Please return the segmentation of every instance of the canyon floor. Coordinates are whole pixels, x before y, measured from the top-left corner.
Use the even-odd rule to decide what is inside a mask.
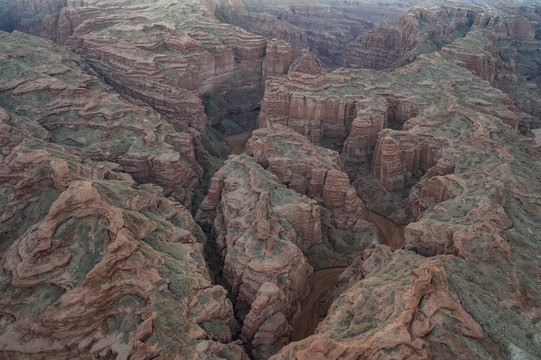
[[[534,1],[430,1],[230,0],[15,1],[0,3],[0,359],[274,359],[541,359],[541,3]]]

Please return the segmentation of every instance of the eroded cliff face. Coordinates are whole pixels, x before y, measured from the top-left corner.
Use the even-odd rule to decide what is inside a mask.
[[[292,329],[291,324],[302,299],[308,294],[310,277],[313,271],[303,253],[321,241],[321,224],[320,209],[315,202],[280,185],[274,175],[266,171],[250,157],[242,155],[231,159],[213,176],[209,193],[202,203],[195,219],[204,226],[212,227],[214,247],[212,251],[221,256],[223,263],[222,275],[231,291],[238,317],[242,324],[242,337],[251,349],[251,354],[258,359],[266,359],[290,341]]]
[[[149,107],[134,106],[115,93],[95,76],[88,75],[80,65],[84,64],[81,58],[47,41],[21,33],[2,34],[2,64],[3,72],[0,99],[6,110],[18,116],[26,117],[48,131],[51,141],[71,147],[86,159],[114,163],[118,170],[130,175],[137,181],[151,180],[162,186],[167,194],[173,193],[177,200],[190,205],[192,192],[198,187],[203,171],[195,159],[195,149],[198,145],[198,134],[175,131],[174,127]]]
[[[258,106],[259,99],[244,95],[257,92],[261,85],[261,68],[266,46],[265,39],[232,26],[220,23],[211,16],[208,4],[195,1],[179,3],[174,1],[113,3],[106,1],[88,1],[84,2],[72,2],[55,17],[50,17],[44,28],[42,35],[69,47],[80,54],[91,67],[120,93],[136,102],[149,105],[176,123],[179,128],[185,129],[191,127],[203,134],[207,124],[205,111],[214,123],[219,122],[222,109],[207,101],[205,110],[201,98],[226,91],[236,91],[236,102],[224,111],[240,111]]]
[[[254,131],[246,146],[246,153],[250,155],[263,167],[278,177],[278,181],[299,193],[316,200],[320,204],[323,229],[323,244],[312,249],[308,254],[308,259],[315,268],[320,268],[332,266],[345,266],[344,260],[379,242],[378,233],[374,225],[367,221],[362,200],[358,197],[354,188],[350,184],[347,174],[341,171],[341,161],[337,152],[310,144],[308,139],[285,126],[276,124],[269,128],[265,128]],[[381,238],[382,243],[389,240]]]
[[[251,32],[264,36],[268,39],[276,38],[286,41],[291,44],[297,55],[301,54],[303,49],[309,48],[313,52],[322,60],[326,67],[335,68],[341,65],[343,53],[349,43],[381,21],[386,20],[395,20],[410,6],[419,1],[409,1],[400,3],[383,1],[376,3],[365,1],[311,1],[297,0],[275,1],[260,1],[242,0],[243,6],[239,6],[237,1],[231,4],[221,2],[215,9],[215,14],[217,18],[224,22],[237,25]]]
[[[398,358],[505,358],[519,355],[533,359],[541,353],[540,341],[524,338],[538,338],[539,322],[537,282],[539,261],[535,256],[533,235],[539,232],[536,218],[540,215],[538,201],[530,195],[539,189],[540,164],[528,138],[517,133],[520,120],[517,108],[508,96],[439,53],[433,53],[393,72],[341,69],[322,77],[302,78],[303,82],[295,82],[291,76],[273,80],[269,87],[271,101],[263,105],[262,116],[287,123],[305,108],[293,99],[322,102],[339,101],[347,94],[356,107],[355,118],[376,127],[377,138],[371,162],[371,175],[362,176],[363,162],[353,157],[349,171],[361,173],[357,186],[363,188],[363,181],[375,177],[387,192],[404,191],[407,200],[402,203],[409,213],[409,223],[405,228],[405,251],[394,251],[382,246],[367,250],[342,275],[343,289],[314,335],[285,347],[274,359],[312,358],[339,359],[375,359],[390,356]],[[322,117],[306,116],[294,119],[294,123],[319,124]],[[344,159],[359,153],[346,151],[359,142],[350,140],[344,148]],[[280,103],[275,117],[267,104]],[[404,119],[400,126],[392,125],[391,119]],[[389,128],[377,131],[385,122]],[[275,97],[275,91],[286,93]],[[505,280],[494,284],[496,278]]]
[[[348,67],[379,69],[395,68],[411,62],[420,54],[425,54],[440,50],[445,56],[453,59],[479,77],[490,82],[495,86],[508,94],[522,111],[530,115],[521,125],[522,132],[526,133],[530,127],[537,128],[540,111],[539,99],[541,95],[537,81],[539,70],[538,54],[540,26],[539,5],[523,5],[497,4],[493,6],[479,4],[447,3],[441,4],[426,4],[415,7],[402,16],[396,25],[381,24],[349,44],[344,54],[344,65]]]
[[[199,358],[213,356],[218,358],[247,359],[244,349],[232,340],[239,328],[225,289],[212,283],[203,255],[204,235],[185,207],[173,198],[164,198],[164,188],[179,184],[175,179],[190,168],[176,170],[173,158],[182,163],[181,143],[165,140],[183,137],[150,109],[129,104],[79,67],[81,59],[45,40],[18,33],[0,33],[2,76],[0,102],[0,144],[2,148],[0,159],[0,281],[1,295],[0,357],[13,359],[42,358],[70,359],[83,357],[102,358],[150,358],[158,356]],[[156,166],[156,182],[163,186],[135,183],[142,171],[123,160],[123,156],[138,149],[146,170]],[[98,146],[104,154],[90,151],[90,146]],[[168,134],[160,133],[157,127],[163,128]],[[165,178],[174,173],[173,180]]]
[[[316,7],[306,1],[129,1],[73,0],[58,14],[45,18],[43,33],[80,54],[76,55],[47,41],[19,33],[0,35],[0,358],[134,358],[313,359],[449,358],[488,359],[541,357],[540,264],[538,237],[541,232],[539,147],[527,131],[539,123],[538,91],[539,8],[532,4],[519,7],[444,4],[414,8],[395,26],[382,26],[367,35],[364,51],[370,64],[395,67],[392,71],[341,69],[328,73],[321,64],[336,62],[342,32],[362,32],[359,1],[321,1]],[[207,124],[215,125],[231,114],[255,113],[264,80],[267,86],[258,124],[242,155],[231,157],[211,179],[206,149],[216,145],[203,136]],[[314,270],[349,265],[325,302],[333,305],[313,336],[291,343],[292,326],[298,321]],[[217,21],[224,8],[266,36],[278,37],[272,41]],[[207,180],[210,187],[193,220],[188,209],[194,190]]]

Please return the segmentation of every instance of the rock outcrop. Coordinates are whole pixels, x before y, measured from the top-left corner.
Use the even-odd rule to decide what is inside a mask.
[[[359,37],[356,41],[349,44],[344,54],[344,65],[348,67],[359,68],[383,69],[400,66],[412,61],[417,55],[439,50],[442,46],[467,33],[475,21],[477,12],[482,10],[472,5],[447,2],[441,5],[434,3],[416,6],[403,15],[396,25],[382,24]]]
[[[193,151],[191,136],[177,132],[151,109],[129,104],[92,76],[83,74],[80,58],[46,40],[16,32],[12,34],[0,33],[0,64],[2,71],[0,102],[0,285],[0,357],[14,359],[41,358],[70,359],[83,357],[102,358],[152,358],[165,353],[172,357],[248,359],[243,347],[232,339],[239,330],[226,289],[212,283],[203,255],[205,237],[187,209],[173,198],[164,198],[164,188],[150,184],[138,184],[133,180],[151,176],[150,169],[156,166],[156,181],[166,187],[179,185],[176,178],[189,175],[190,167],[177,169],[171,159],[184,163],[181,159]],[[156,159],[149,164],[140,160],[132,164],[122,160],[124,155],[136,149],[142,159]],[[103,151],[103,155],[90,151],[92,145]]]
[[[430,3],[409,11],[397,25],[382,26],[365,36],[369,50],[350,45],[372,66],[394,67],[385,71],[340,68],[327,74],[317,59],[334,66],[349,35],[365,31],[362,19],[349,9],[366,1],[320,0],[316,5],[306,0],[251,0],[69,1],[59,13],[57,0],[11,2],[45,11],[33,20],[43,25],[42,32],[80,54],[19,32],[0,35],[0,358],[235,359],[371,359],[394,358],[541,359],[541,258],[538,238],[541,233],[541,165],[537,140],[540,110],[539,41],[541,37],[541,11],[538,5]],[[219,147],[209,141],[223,119],[258,110],[264,77],[267,87],[258,124],[244,154],[231,157],[213,177],[210,173],[222,164],[202,147]],[[347,266],[334,290],[313,306],[317,316],[327,314],[312,336],[292,343],[292,325],[304,319],[309,291],[313,269],[339,273]],[[274,41],[217,21],[224,7],[241,21],[261,21],[261,30],[272,34],[271,24],[278,24]],[[196,200],[196,223],[188,209],[195,187],[199,195],[210,187],[201,205]],[[303,41],[313,48],[294,61],[292,56]],[[383,0],[376,6],[397,9],[392,0]],[[282,42],[290,35],[292,46]]]
[[[468,346],[471,341],[481,341],[485,336],[482,327],[466,312],[449,283],[448,274],[443,262],[439,260],[429,260],[414,254],[401,252],[393,255],[388,248],[380,247],[367,252],[359,270],[343,274],[353,276],[359,271],[364,280],[357,282],[340,295],[331,308],[327,317],[318,327],[319,333],[304,340],[285,347],[274,359],[308,358],[323,359],[373,359],[391,355],[397,358],[410,358],[427,359],[440,357],[444,348],[452,354],[459,353],[474,358],[478,358],[478,351]],[[399,266],[400,270],[394,272],[394,266]],[[407,262],[408,266],[403,266],[402,261]],[[379,297],[379,301],[372,300]]]
[[[120,93],[133,101],[149,105],[184,129],[191,127],[205,133],[206,120],[205,111],[212,113],[212,109],[204,109],[200,96],[240,89],[247,93],[254,93],[261,85],[261,67],[265,52],[266,40],[262,37],[247,32],[239,28],[220,23],[209,14],[204,15],[209,10],[197,1],[180,4],[174,1],[128,2],[122,5],[106,1],[74,2],[62,10],[56,18],[51,18],[42,35],[66,45],[80,54],[91,67]],[[248,103],[234,106],[252,107],[254,100],[248,97]]]
[[[294,59],[294,54],[293,49],[290,44],[282,40],[275,39],[270,40],[267,44],[265,59],[262,65],[262,77],[264,82],[268,77],[286,75]]]
[[[418,179],[438,163],[440,147],[452,136],[450,128],[445,136],[436,139],[428,132],[410,131],[423,123],[427,117],[448,116],[448,109],[463,105],[457,103],[457,97],[447,92],[456,89],[462,93],[471,81],[471,75],[461,70],[455,65],[442,59],[440,53],[430,57],[426,57],[409,66],[394,72],[380,73],[340,69],[325,76],[310,77],[293,73],[286,77],[276,78],[268,83],[259,119],[260,127],[266,127],[276,123],[283,124],[306,136],[313,142],[324,142],[335,141],[344,144],[343,153],[348,171],[354,172],[355,167],[364,164],[371,167],[372,171],[388,191],[402,191],[409,188],[408,179]],[[498,111],[491,108],[490,102],[476,98],[471,105],[492,116],[498,116],[515,130],[521,121],[511,100],[502,94],[497,93],[502,109]],[[452,73],[451,77],[437,76],[437,69],[443,61]],[[431,105],[435,95],[446,105],[436,109]],[[434,175],[445,173],[447,165],[441,165],[442,169],[434,170]]]
[[[350,185],[348,176],[341,169],[339,154],[331,150],[315,146],[308,141],[305,137],[284,126],[276,124],[269,128],[265,128],[254,131],[246,146],[246,153],[250,155],[262,166],[267,170],[277,176],[279,182],[301,194],[306,195],[317,201],[322,208],[322,218],[325,232],[324,236],[329,242],[309,254],[309,259],[316,268],[326,267],[331,264],[331,258],[339,258],[341,262],[345,256],[351,256],[378,242],[376,228],[366,220],[364,207],[362,201],[357,195],[354,188]],[[338,261],[334,266],[343,264]]]
[[[320,58],[327,68],[336,68],[342,64],[342,55],[347,45],[357,37],[373,27],[375,23],[397,19],[407,7],[420,1],[394,2],[381,2],[375,3],[367,1],[308,1],[302,0],[262,1],[242,0],[245,6],[239,5],[237,1],[231,3],[219,2],[217,6],[212,7],[217,18],[224,22],[237,25],[251,32],[264,36],[268,39],[276,38],[286,41],[291,44],[297,55],[302,54],[302,50],[308,48]]]
[[[407,12],[396,25],[382,24],[369,31],[350,44],[344,54],[344,65],[348,67],[379,69],[395,68],[411,62],[418,56],[440,50],[444,56],[454,59],[460,65],[510,95],[522,111],[532,116],[521,124],[522,131],[526,133],[530,127],[535,128],[539,126],[537,119],[541,113],[541,105],[538,100],[541,96],[539,85],[534,83],[538,73],[538,62],[533,59],[538,58],[539,38],[535,33],[540,33],[539,5],[527,5],[521,6],[499,3],[492,6],[481,4],[469,4],[445,2],[420,5]]]
[[[319,208],[315,202],[280,185],[272,174],[266,171],[251,158],[244,154],[229,160],[213,177],[209,191],[196,216],[198,222],[212,229],[215,238],[216,247],[213,251],[221,255],[223,260],[223,277],[231,289],[238,316],[243,321],[242,338],[251,344],[253,357],[260,359],[267,358],[289,342],[291,335],[291,322],[300,305],[300,301],[308,294],[312,269],[303,253],[321,241],[321,221]]]
[[[281,77],[270,81],[268,99],[263,103],[261,124],[276,122],[290,124],[299,132],[320,124],[323,117],[306,113],[302,104],[316,100],[321,103],[349,99],[354,105],[350,136],[356,127],[371,129],[377,138],[368,131],[355,138],[348,138],[342,154],[350,172],[360,174],[356,185],[361,188],[373,177],[387,190],[401,192],[406,199],[402,204],[410,222],[405,228],[405,250],[394,251],[382,246],[367,250],[342,276],[344,291],[337,298],[313,336],[287,346],[272,359],[312,358],[341,359],[396,357],[434,358],[446,353],[450,356],[485,359],[518,356],[534,359],[541,354],[539,342],[522,339],[535,336],[539,328],[537,301],[538,291],[534,289],[539,278],[537,252],[532,235],[538,232],[539,200],[534,194],[540,188],[538,152],[529,140],[517,132],[521,119],[510,97],[475,76],[444,51],[419,57],[411,64],[393,71],[379,72],[364,70],[340,69],[323,77]],[[372,173],[363,176],[363,167],[368,162]],[[482,279],[505,279],[496,283]],[[367,143],[373,144],[373,156]],[[294,126],[304,122],[304,129]]]
[[[289,72],[298,72],[313,75],[325,75],[326,71],[321,61],[312,53],[304,49],[301,55],[294,61],[289,69]]]
[[[0,223],[0,281],[2,292],[0,303],[0,358],[46,358],[71,359],[83,356],[127,358],[150,358],[167,352],[172,358],[187,356],[197,358],[212,356],[234,359],[248,359],[242,347],[232,339],[238,328],[226,290],[212,283],[203,259],[204,236],[187,209],[177,202],[163,197],[161,188],[155,185],[137,185],[128,173],[120,172],[118,165],[103,162],[95,163],[80,156],[76,149],[47,142],[57,139],[36,120],[8,109],[0,108],[0,141],[2,148],[0,159],[0,191],[2,195]],[[6,45],[16,38],[19,52],[26,46],[33,46],[43,61],[54,53],[60,60],[62,53],[40,46],[49,42],[17,34],[1,36],[2,56],[14,55]],[[50,72],[59,67],[68,75],[66,63],[47,62]],[[11,61],[26,70],[19,58]],[[26,53],[27,61],[31,61],[33,53]],[[52,98],[46,91],[39,96]],[[5,58],[1,58],[2,66],[6,70]],[[33,79],[36,85],[42,84],[39,79]]]
[[[2,51],[0,61],[4,70],[2,77],[0,100],[9,113],[28,118],[48,131],[53,142],[71,147],[87,159],[117,163],[118,170],[130,174],[137,182],[149,179],[163,186],[167,194],[175,191],[179,200],[188,206],[191,201],[191,194],[197,187],[202,176],[202,170],[195,160],[195,148],[199,135],[188,132],[176,132],[174,127],[149,107],[134,106],[100,82],[96,76],[90,76],[79,66],[83,64],[81,58],[48,41],[18,32],[1,35],[0,44]]]

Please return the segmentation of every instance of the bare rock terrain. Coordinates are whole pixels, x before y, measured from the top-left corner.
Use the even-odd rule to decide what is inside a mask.
[[[0,4],[0,30],[0,53],[0,359],[22,359],[528,359],[541,359],[541,254],[541,170],[539,134],[541,123],[541,8],[538,3],[419,1],[309,0],[121,0],[17,0]]]

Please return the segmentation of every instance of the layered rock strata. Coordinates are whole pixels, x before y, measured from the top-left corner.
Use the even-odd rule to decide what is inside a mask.
[[[160,196],[161,189],[150,185],[137,187],[104,165],[83,164],[81,159],[68,149],[26,137],[29,129],[17,128],[20,123],[33,127],[30,121],[11,115],[8,122],[3,121],[3,127],[9,126],[11,135],[21,131],[26,134],[20,144],[8,151],[3,147],[5,157],[0,172],[0,188],[3,195],[0,231],[2,242],[0,279],[2,285],[0,344],[0,358],[42,358],[73,359],[81,356],[127,358],[149,358],[165,353],[172,357],[203,357],[228,353],[230,359],[247,358],[242,347],[232,341],[232,337],[238,329],[225,289],[212,283],[203,260],[201,231],[183,206]],[[178,335],[178,328],[186,331]]]
[[[136,178],[137,172],[113,158],[98,158],[96,163],[89,154],[90,139],[107,149],[123,148],[123,141],[136,148],[148,140],[145,150],[148,158],[156,151],[166,156],[179,155],[155,127],[163,127],[170,137],[180,136],[151,109],[136,107],[126,102],[92,76],[85,75],[79,67],[80,58],[58,48],[48,41],[19,33],[0,33],[2,76],[0,102],[0,290],[0,357],[12,359],[44,358],[67,359],[86,357],[97,358],[152,358],[165,355],[171,358],[211,358],[248,359],[241,344],[232,340],[239,329],[225,289],[212,283],[203,255],[204,235],[185,207],[172,198],[165,198],[161,187],[151,184],[136,184],[130,173]],[[109,143],[100,137],[107,130]],[[174,166],[167,164],[168,171],[174,171]],[[111,149],[111,156],[120,156]]]
[[[88,75],[81,67],[82,59],[49,41],[17,32],[11,34],[3,33],[0,39],[1,54],[0,61],[4,70],[0,87],[0,101],[9,112],[29,119],[47,130],[53,142],[69,146],[85,158],[97,161],[105,161],[117,164],[118,170],[130,174],[136,181],[152,181],[164,187],[167,194],[174,190],[179,200],[189,206],[192,192],[197,187],[202,176],[202,170],[195,160],[195,150],[199,135],[188,132],[176,132],[174,127],[149,107],[134,106],[115,93],[95,76]]]
[[[284,126],[276,124],[269,128],[255,130],[247,143],[245,152],[250,155],[263,167],[278,177],[278,181],[301,194],[306,195],[319,202],[322,209],[322,220],[327,233],[323,235],[328,239],[332,255],[327,255],[327,262],[320,258],[317,253],[309,257],[311,261],[319,267],[329,262],[331,257],[342,257],[361,251],[365,248],[377,242],[377,231],[374,226],[366,221],[364,214],[366,210],[363,205],[362,200],[358,197],[354,188],[350,185],[348,176],[341,169],[341,164],[338,152],[312,145],[304,136]],[[351,241],[343,241],[348,237]]]
[[[265,52],[266,42],[264,38],[247,32],[237,27],[218,23],[197,0],[180,4],[174,1],[146,2],[128,2],[122,5],[105,1],[93,1],[81,3],[72,2],[55,18],[51,18],[44,35],[60,43],[65,43],[80,54],[93,69],[119,92],[132,100],[147,104],[177,123],[180,128],[192,127],[204,134],[206,123],[205,111],[212,113],[213,109],[204,109],[200,96],[241,88],[245,92],[253,92],[261,86],[261,66]],[[253,107],[256,100],[250,99],[248,103],[235,106]]]
[[[335,68],[342,64],[342,55],[347,46],[357,37],[373,27],[375,23],[397,19],[406,9],[420,1],[410,1],[398,3],[389,1],[381,1],[377,3],[366,1],[312,1],[296,0],[274,1],[262,1],[242,0],[243,6],[237,1],[231,3],[219,2],[214,8],[216,17],[222,21],[239,26],[251,32],[262,35],[269,39],[276,38],[289,42],[294,49],[297,55],[301,55],[303,49],[308,48],[322,60],[326,67]]]
[[[288,73],[290,67],[295,57],[294,54],[293,49],[290,44],[282,40],[275,39],[270,40],[267,44],[265,59],[262,65],[262,75],[263,81],[272,76],[280,76]]]
[[[534,117],[521,124],[522,131],[527,132],[530,127],[537,127],[541,107],[538,100],[540,96],[538,79],[539,65],[537,60],[539,53],[539,42],[540,22],[538,5],[506,5],[502,3],[491,6],[480,4],[464,4],[445,2],[441,4],[427,4],[414,7],[403,16],[396,25],[382,24],[358,38],[357,42],[351,42],[344,54],[344,65],[348,67],[379,69],[395,68],[411,62],[419,55],[441,50],[443,54],[455,60],[481,78],[488,81],[511,96],[520,109]]]
[[[344,291],[336,299],[314,335],[287,346],[272,359],[314,358],[337,359],[375,359],[384,357],[432,359],[438,357],[491,359],[518,356],[534,359],[541,354],[537,333],[540,327],[538,304],[539,259],[535,255],[539,250],[534,239],[539,230],[540,202],[536,194],[540,187],[538,149],[516,131],[521,120],[518,110],[509,97],[440,54],[436,53],[429,56],[422,56],[409,65],[392,72],[338,70],[319,80],[295,85],[294,96],[322,101],[358,91],[359,107],[387,110],[389,99],[403,99],[416,105],[413,117],[404,122],[401,129],[385,129],[379,132],[372,163],[375,176],[390,190],[413,186],[405,203],[409,207],[411,223],[405,227],[405,251],[379,247],[367,250],[342,275]],[[273,79],[280,90],[292,85],[289,78]]]
[[[197,221],[205,226],[212,227],[216,245],[215,251],[223,257],[223,277],[231,290],[238,316],[242,322],[242,338],[251,344],[252,354],[257,359],[267,358],[289,342],[291,335],[291,322],[300,305],[300,301],[308,294],[312,269],[303,253],[321,241],[321,222],[320,209],[314,201],[280,185],[274,175],[266,171],[247,155],[241,155],[230,159],[213,177],[209,191],[196,216]]]
[[[455,64],[440,59],[441,55],[437,54],[394,72],[386,73],[340,69],[325,76],[312,76],[292,73],[286,77],[276,78],[268,83],[259,118],[259,127],[268,127],[275,123],[283,124],[304,135],[314,142],[343,141],[343,154],[349,169],[354,169],[357,164],[371,164],[372,171],[388,191],[400,191],[408,188],[408,180],[422,175],[438,164],[439,149],[457,130],[449,128],[446,136],[436,140],[429,132],[408,131],[432,116],[448,116],[447,109],[462,106],[457,97],[450,95],[449,90],[465,92],[472,79],[467,72],[458,70]],[[517,128],[521,120],[516,113],[516,108],[509,98],[499,92],[502,110],[495,110],[483,99],[474,99],[471,105],[490,115],[498,116],[513,128]],[[453,78],[440,77],[433,74],[440,66],[440,61],[453,72]],[[447,105],[437,108],[431,106],[435,97]],[[446,165],[441,165],[442,169],[435,172],[445,172]]]
[[[323,64],[317,56],[305,49],[304,49],[302,53],[291,65],[288,72],[298,72],[306,74],[315,75],[325,75],[326,71]]]

